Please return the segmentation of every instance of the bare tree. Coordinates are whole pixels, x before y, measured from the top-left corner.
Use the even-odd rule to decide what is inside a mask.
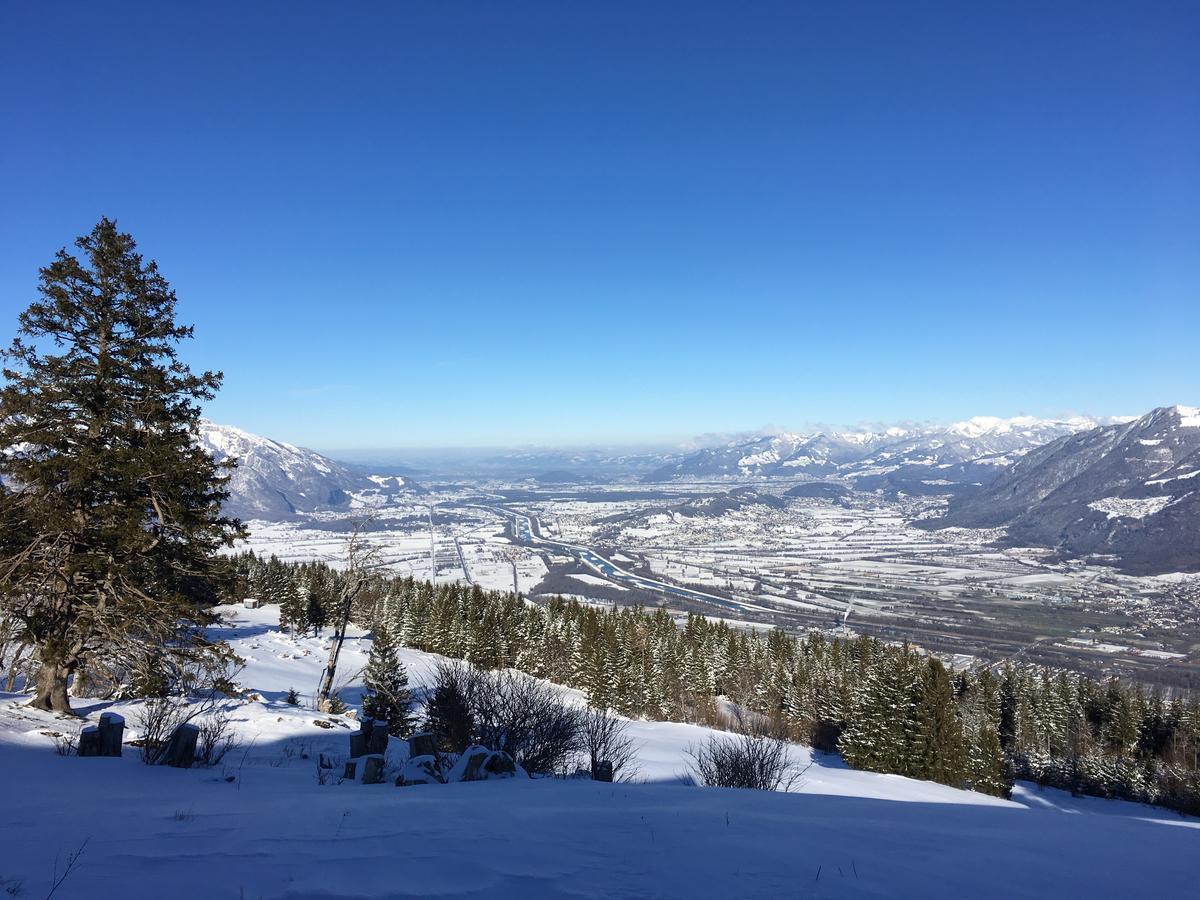
[[[484,672],[463,662],[450,662],[437,667],[428,711],[428,725],[444,748],[459,752],[472,743],[508,753],[530,773],[547,774],[562,771],[576,754],[584,748],[582,711],[565,703],[556,688],[530,676],[511,670]]]
[[[235,673],[228,667],[218,669],[205,665],[195,665],[185,672],[185,679],[173,685],[174,692],[170,695],[151,698],[143,704],[135,716],[140,733],[142,761],[150,766],[162,760],[171,736],[177,728],[198,719],[207,720],[215,709],[223,694],[222,688],[231,682]],[[214,743],[208,755],[226,743],[229,722],[226,715],[224,724],[214,732],[213,726],[209,725],[210,737]],[[232,665],[241,662],[235,658],[227,664]],[[201,735],[205,727],[201,724]]]
[[[219,709],[200,721],[196,757],[204,766],[215,766],[230,752],[240,746],[240,740],[232,725],[232,716],[228,711]]]
[[[589,708],[581,715],[582,741],[589,760],[589,771],[595,774],[598,762],[605,761],[611,763],[613,780],[617,782],[628,782],[635,779],[639,771],[637,756],[640,746],[628,734],[628,720],[620,718],[606,709]]]
[[[329,656],[316,697],[317,710],[331,713],[333,704],[332,699],[338,661],[349,621],[354,600],[366,585],[370,577],[370,570],[377,562],[378,548],[370,547],[366,539],[366,533],[374,517],[370,516],[354,521],[347,548],[347,570],[339,601],[339,605],[335,621],[335,630]]]
[[[481,674],[479,687],[472,698],[472,709],[480,743],[492,749],[505,751],[530,772],[549,774],[564,770],[570,759],[582,748],[582,713],[578,708],[567,705],[553,686],[527,675],[508,670]]]

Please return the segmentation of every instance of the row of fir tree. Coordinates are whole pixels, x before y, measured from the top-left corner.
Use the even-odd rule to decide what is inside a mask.
[[[682,622],[662,608],[599,608],[555,597],[538,604],[516,594],[483,590],[477,585],[433,584],[381,575],[356,596],[350,619],[388,642],[467,661],[485,669],[509,667],[585,692],[590,704],[633,718],[720,724],[718,697],[765,717],[791,737],[823,750],[837,750],[851,767],[912,777],[1008,797],[1015,778],[1086,794],[1153,803],[1200,815],[1200,699],[1170,698],[1115,679],[1101,682],[1074,672],[1009,664],[952,672],[935,657],[868,637],[830,638],[818,632],[795,636],[776,629],[762,634],[691,614]],[[343,576],[323,563],[286,563],[245,553],[236,558],[235,600],[250,595],[280,606],[281,625],[295,631],[319,630],[331,619]]]

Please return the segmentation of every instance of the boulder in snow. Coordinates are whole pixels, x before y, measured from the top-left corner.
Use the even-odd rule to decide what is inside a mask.
[[[405,785],[422,784],[436,784],[444,782],[438,767],[437,760],[433,755],[421,755],[423,756],[410,757],[405,764],[401,777],[401,783]]]

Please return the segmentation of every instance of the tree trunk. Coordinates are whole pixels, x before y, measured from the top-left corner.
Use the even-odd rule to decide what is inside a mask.
[[[338,660],[343,643],[353,601],[364,582],[360,579],[344,596],[329,656],[316,698],[317,711],[328,713],[331,708],[331,699]]]
[[[35,677],[35,694],[29,705],[37,709],[75,715],[68,696],[68,680],[71,674],[72,667],[63,664],[42,662]]]
[[[22,643],[15,652],[8,670],[4,686],[4,691],[10,693],[14,691],[16,681],[22,665],[25,661],[23,654],[28,647],[28,643]]]

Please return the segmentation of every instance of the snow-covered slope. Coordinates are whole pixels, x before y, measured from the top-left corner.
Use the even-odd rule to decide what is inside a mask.
[[[749,478],[767,476],[842,476],[855,480],[862,488],[892,487],[899,489],[911,482],[960,483],[993,476],[998,469],[1032,449],[1066,435],[1093,428],[1106,421],[1082,417],[1054,420],[1020,417],[1011,418],[977,417],[947,426],[896,426],[848,431],[829,430],[807,435],[788,433],[766,436],[697,451],[671,460],[644,478],[649,482],[694,478]],[[929,474],[937,469],[936,479]]]
[[[931,522],[929,526],[1008,527],[1012,541],[1060,548],[1072,554],[1116,554],[1127,567],[1143,572],[1200,571],[1200,412],[1193,407],[1175,406],[1156,409],[1138,419],[1064,437],[1023,457],[978,495],[953,505],[945,519]]]
[[[324,661],[324,641],[289,639],[274,627],[278,609],[224,609],[234,620],[220,632],[248,662],[240,680],[258,699],[228,702],[245,745],[215,769],[178,770],[142,767],[131,747],[120,760],[58,757],[46,732],[80,726],[24,707],[21,698],[0,695],[0,886],[19,885],[18,896],[45,897],[72,852],[83,846],[76,868],[54,896],[66,898],[356,898],[410,896],[450,897],[867,898],[933,896],[982,898],[1139,896],[1150,884],[1161,896],[1187,896],[1194,890],[1200,823],[1162,810],[1018,786],[1014,803],[905,778],[847,770],[835,759],[795,748],[797,762],[813,762],[796,794],[683,787],[687,746],[711,734],[706,728],[669,723],[633,722],[644,784],[608,785],[587,781],[503,781],[406,788],[316,782],[318,754],[345,756],[351,722],[283,703],[288,687],[311,692]],[[356,632],[343,653],[341,671],[354,674],[363,666],[370,641]],[[407,650],[402,656],[418,693],[437,657]],[[81,701],[76,706],[92,720],[111,707],[135,723],[138,705]],[[405,748],[393,738],[388,753],[392,768]],[[344,696],[357,703],[359,683],[352,678]]]
[[[253,434],[234,427],[216,424],[206,420],[201,422],[200,443],[216,459],[236,458],[238,463],[229,485],[230,497],[224,506],[227,513],[243,518],[276,519],[285,518],[299,512],[310,512],[321,508],[342,506],[349,502],[350,494],[357,491],[403,490],[406,484],[402,478],[373,479],[313,451]]]

